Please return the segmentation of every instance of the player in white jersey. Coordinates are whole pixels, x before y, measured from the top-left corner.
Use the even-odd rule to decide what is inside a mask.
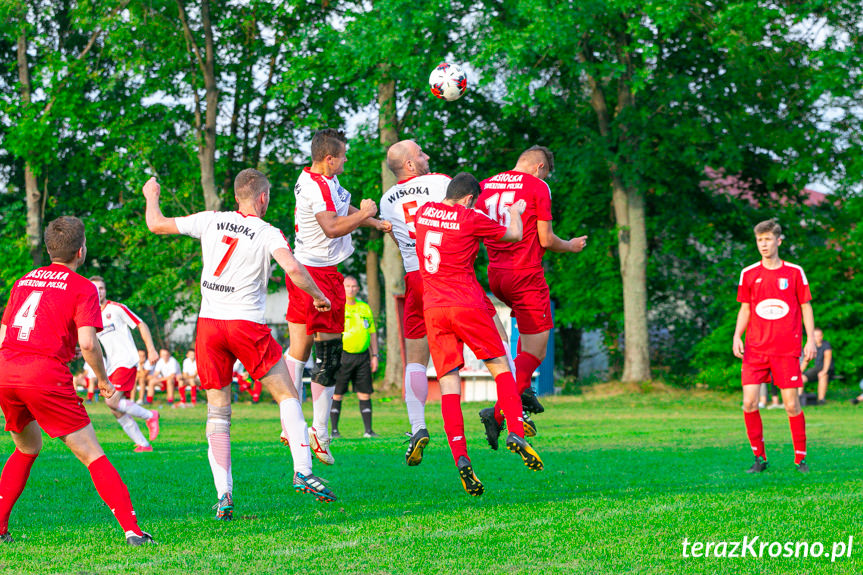
[[[322,501],[334,501],[336,497],[313,472],[308,432],[296,391],[278,345],[264,322],[265,300],[272,258],[276,260],[295,284],[312,298],[316,309],[328,310],[331,304],[300,263],[294,257],[283,234],[277,229],[261,219],[266,213],[270,199],[270,185],[265,175],[255,169],[245,169],[238,174],[234,183],[235,196],[239,209],[235,212],[201,212],[186,217],[166,218],[159,207],[160,187],[153,177],[146,183],[143,190],[147,201],[146,219],[149,230],[158,234],[185,234],[200,239],[203,256],[201,283],[202,302],[197,325],[196,348],[198,374],[207,396],[208,406],[206,433],[209,447],[208,455],[219,500],[215,506],[217,519],[231,520],[233,512],[230,442],[232,366],[237,359],[268,389],[279,406],[282,429],[289,438],[294,464],[293,483],[295,490],[312,494]]]
[[[311,299],[288,278],[289,304],[286,316],[289,324],[290,347],[286,356],[297,390],[301,394],[303,367],[309,357],[314,343],[316,360],[312,375],[311,392],[314,412],[310,438],[314,454],[322,463],[333,464],[334,459],[329,449],[330,437],[327,429],[334,391],[335,375],[341,362],[345,304],[344,279],[336,267],[353,253],[350,234],[360,226],[373,227],[386,233],[392,230],[391,224],[372,218],[378,212],[375,202],[370,199],[362,200],[358,209],[350,205],[351,194],[339,184],[338,175],[343,173],[346,159],[346,138],[342,132],[332,129],[317,131],[311,142],[312,165],[303,170],[295,187],[295,255],[329,299],[333,307],[325,312],[316,309]],[[283,433],[282,442],[289,443]]]
[[[138,426],[134,418],[143,419],[147,425],[150,440],[156,439],[160,428],[158,412],[145,409],[132,401],[137,377],[138,351],[130,329],[138,329],[146,348],[150,360],[155,361],[157,355],[149,328],[140,318],[124,305],[107,299],[106,283],[101,276],[91,276],[90,281],[96,286],[99,296],[103,329],[97,335],[104,352],[108,377],[115,389],[122,394],[117,407],[110,409],[124,431],[135,444],[134,452],[151,452],[152,448]]]
[[[442,202],[451,178],[445,174],[430,173],[429,158],[417,143],[411,140],[403,140],[389,147],[387,154],[387,166],[397,178],[397,183],[384,193],[380,201],[381,218],[390,221],[393,227],[391,235],[400,249],[405,270],[405,304],[403,324],[406,361],[404,376],[405,402],[411,427],[411,437],[406,455],[407,464],[413,466],[421,463],[423,450],[430,440],[426,426],[424,410],[428,392],[427,366],[429,359],[429,349],[423,313],[423,287],[416,247],[415,215],[420,207],[428,202]]]

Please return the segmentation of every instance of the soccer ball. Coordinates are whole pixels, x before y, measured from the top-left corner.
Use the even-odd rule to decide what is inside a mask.
[[[454,101],[458,99],[465,93],[467,86],[467,78],[466,74],[458,65],[442,62],[433,70],[429,78],[429,82],[432,93],[435,97],[449,101]]]

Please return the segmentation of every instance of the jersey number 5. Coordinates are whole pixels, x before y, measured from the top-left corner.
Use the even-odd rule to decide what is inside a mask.
[[[499,194],[495,194],[487,198],[485,202],[488,216],[502,225],[509,227],[510,219],[509,207],[515,202],[515,192],[504,192]]]
[[[224,269],[236,248],[238,243],[238,238],[225,235],[222,239],[221,242],[228,245],[228,249],[220,262],[214,273],[214,277],[219,277],[222,273]]]
[[[18,337],[18,341],[25,341],[29,340],[31,331],[34,329],[36,320],[36,311],[41,299],[43,291],[34,291],[28,296],[15,315],[12,326],[19,328]]]
[[[441,245],[443,234],[440,232],[428,231],[425,236],[424,247],[424,264],[425,270],[432,275],[438,271],[441,259],[440,254],[436,247]]]

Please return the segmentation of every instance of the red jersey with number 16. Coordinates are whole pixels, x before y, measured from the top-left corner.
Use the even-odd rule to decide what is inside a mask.
[[[489,267],[514,270],[541,268],[542,260],[545,250],[540,243],[537,228],[537,221],[552,221],[550,189],[544,181],[529,174],[512,170],[492,177],[481,182],[482,193],[477,201],[477,208],[502,225],[507,226],[509,219],[509,206],[520,200],[525,200],[526,208],[522,215],[523,229],[523,239],[518,242],[510,243],[493,240],[484,240],[489,256]]]
[[[753,353],[771,356],[785,356],[800,357],[802,344],[802,316],[801,305],[812,300],[807,278],[802,268],[784,261],[778,269],[767,269],[759,262],[742,270],[738,287],[737,302],[750,304],[750,317],[745,336],[745,355]]]
[[[103,327],[98,295],[94,284],[64,265],[53,264],[31,271],[14,284],[1,323],[6,326],[6,334],[0,350],[0,362],[10,362],[21,363],[26,356],[41,356],[55,360],[65,365],[73,359],[78,339],[78,328],[91,326],[100,331]],[[0,385],[4,379],[0,376]]]
[[[424,309],[436,307],[473,307],[486,310],[485,293],[475,277],[474,264],[481,239],[500,239],[506,232],[506,228],[479,212],[460,205],[449,206],[443,203],[430,202],[421,207],[416,217],[417,252],[420,262],[420,269],[423,279],[423,299]]]

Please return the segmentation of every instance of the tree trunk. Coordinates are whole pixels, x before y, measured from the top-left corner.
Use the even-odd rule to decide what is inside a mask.
[[[371,230],[368,245],[366,261],[366,287],[368,298],[368,303],[371,309],[376,322],[380,323],[381,299],[381,288],[379,276],[380,270],[380,260],[379,253],[375,247],[381,236],[379,230]]]
[[[217,191],[215,180],[216,123],[218,111],[218,91],[215,72],[215,61],[212,26],[210,15],[210,0],[202,0],[201,6],[202,24],[205,36],[205,42],[206,60],[203,67],[205,86],[206,112],[203,139],[204,144],[200,152],[201,181],[207,210],[218,211],[221,207],[221,200]]]
[[[400,332],[399,319],[394,294],[404,294],[404,271],[400,251],[391,238],[385,238],[381,266],[385,281],[384,290],[386,316],[387,354],[385,386],[400,386],[403,380],[404,366],[401,357],[400,341],[398,336]],[[395,81],[385,77],[378,86],[379,120],[379,129],[380,141],[385,151],[398,140],[395,86]],[[395,177],[383,161],[381,165],[382,191],[386,191],[396,183]],[[381,66],[386,71],[386,65]]]
[[[39,267],[42,263],[42,238],[41,234],[42,224],[42,198],[35,175],[29,160],[25,160],[25,187],[26,209],[26,229],[29,251],[34,266]],[[31,103],[31,89],[29,67],[27,56],[27,40],[23,26],[17,40],[17,60],[21,99],[26,109]]]

